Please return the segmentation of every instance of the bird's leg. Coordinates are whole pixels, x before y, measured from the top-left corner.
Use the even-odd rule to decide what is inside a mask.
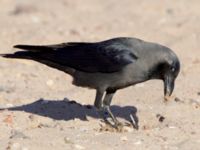
[[[117,127],[121,126],[121,124],[116,118],[113,114],[110,109],[110,104],[114,94],[116,91],[117,90],[109,90],[108,92],[107,90],[105,97],[103,101],[103,107],[104,109],[109,115],[112,119],[114,123],[114,127],[119,128]]]
[[[94,105],[98,110],[100,117],[102,117],[105,122],[106,123],[112,126],[113,126],[107,119],[107,117],[106,112],[107,112],[109,113],[106,108],[106,106],[105,108],[102,104],[102,100],[104,93],[102,90],[97,90],[96,95],[96,96],[95,100]],[[104,99],[106,99],[106,101],[108,104],[109,105],[112,98],[112,95],[108,94],[107,93]]]
[[[102,99],[104,92],[103,92],[99,90],[98,91],[97,89],[96,94],[94,105],[97,109],[100,109],[102,106]]]
[[[102,99],[104,94],[105,93],[100,90],[97,90],[96,94],[95,103],[94,101],[94,106],[98,109],[99,115],[103,118],[105,122],[107,122],[106,115],[105,116],[105,111],[102,106]]]
[[[103,105],[102,103],[102,99],[104,94],[105,93],[99,90],[97,90],[96,94],[95,103],[94,101],[94,106],[98,109],[99,113],[100,116],[102,117],[106,124],[108,124],[113,127],[117,128],[121,125],[120,123],[112,113],[110,109],[110,104],[112,99],[115,92],[115,90],[110,91],[112,90],[107,91],[105,96],[103,100]],[[107,120],[107,116],[106,113],[108,113],[112,120],[113,120],[114,124]]]

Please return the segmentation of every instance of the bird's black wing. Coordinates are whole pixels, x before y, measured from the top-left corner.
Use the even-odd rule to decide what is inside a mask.
[[[125,66],[137,60],[137,56],[134,54],[132,52],[129,48],[123,45],[117,44],[105,44],[101,42],[97,43],[65,43],[56,45],[42,46],[19,45],[14,46],[14,47],[27,50],[27,51],[23,52],[23,55],[29,55],[28,59],[32,59],[37,61],[39,60],[43,60],[55,63],[63,66],[67,66],[75,69],[78,70],[91,73],[99,72],[106,73],[112,72],[116,72],[120,70]],[[21,52],[18,52],[18,57],[20,53]]]

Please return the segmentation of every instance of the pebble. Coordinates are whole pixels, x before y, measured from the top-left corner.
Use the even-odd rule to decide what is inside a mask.
[[[150,130],[152,128],[150,126],[146,125],[145,125],[141,128],[144,130]]]
[[[2,121],[8,124],[13,124],[13,116],[11,115],[7,115],[5,119]]]
[[[93,135],[98,136],[104,134],[100,132],[95,132],[95,134]]]
[[[190,102],[189,103],[193,105],[194,106],[196,107],[194,108],[200,108],[200,101],[198,100],[190,99]]]
[[[80,35],[80,34],[77,30],[73,29],[72,29],[69,31],[71,35]]]
[[[119,139],[122,141],[128,141],[128,138],[125,136],[123,136]]]
[[[14,105],[10,103],[6,104],[6,107],[13,107]]]
[[[80,121],[80,119],[76,118],[74,118],[73,121],[76,122]]]
[[[34,121],[36,119],[35,115],[32,114],[27,117],[32,121]]]
[[[65,137],[64,138],[64,142],[67,144],[73,144],[73,142],[69,139],[71,138]]]
[[[178,128],[174,126],[169,126],[168,128],[173,129]]]
[[[123,129],[125,132],[133,132],[134,130],[132,127],[124,126]]]
[[[183,102],[180,98],[176,97],[175,97],[174,101],[179,102]]]
[[[16,130],[12,130],[11,133],[10,139],[28,139],[29,137],[25,135],[25,134],[21,132]]]
[[[80,128],[80,131],[83,132],[88,132],[90,130],[87,128]]]
[[[11,147],[14,149],[18,149],[20,146],[20,144],[18,143],[13,143]]]
[[[166,13],[170,15],[173,15],[174,14],[174,10],[172,8],[168,8],[167,10],[166,8]]]
[[[142,141],[140,140],[134,143],[136,145],[141,145],[142,143]]]
[[[80,145],[76,144],[75,143],[74,148],[75,148],[79,150],[82,150],[86,148]]]
[[[165,119],[165,117],[159,114],[157,114],[156,117],[158,118],[159,122],[163,122]]]
[[[31,16],[31,21],[34,23],[40,23],[41,21],[41,19],[39,17],[35,16]]]
[[[20,150],[21,146],[20,144],[15,142],[16,143],[9,142],[7,147],[6,150]]]
[[[54,81],[53,80],[49,80],[45,83],[50,87],[52,87],[54,83]]]

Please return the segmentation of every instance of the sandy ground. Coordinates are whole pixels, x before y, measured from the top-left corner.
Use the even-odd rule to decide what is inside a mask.
[[[60,150],[75,149],[80,150],[84,149],[109,150],[115,149],[168,150],[195,150],[200,149],[200,68],[200,47],[199,43],[200,39],[200,0],[148,0],[106,0],[102,1],[94,0],[58,0],[0,0],[0,54],[17,51],[11,47],[15,44],[52,44],[70,41],[96,41],[108,39],[113,37],[126,36],[135,37],[165,45],[169,47],[175,51],[181,60],[181,71],[176,83],[176,88],[172,97],[178,97],[175,102],[174,98],[166,104],[163,100],[163,83],[160,81],[149,81],[117,92],[112,102],[112,109],[115,115],[123,122],[128,121],[130,112],[135,112],[139,119],[139,130],[128,128],[124,132],[106,131],[100,130],[104,124],[98,116],[95,108],[91,107],[94,101],[95,91],[81,88],[71,85],[71,77],[61,72],[32,61],[18,60],[9,60],[0,58],[0,108],[10,108],[9,110],[0,110],[0,150]],[[163,116],[164,120],[160,121],[158,115]]]

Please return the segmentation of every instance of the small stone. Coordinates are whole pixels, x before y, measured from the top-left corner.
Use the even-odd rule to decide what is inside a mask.
[[[166,13],[170,15],[174,14],[174,10],[172,8],[168,8],[166,11]]]
[[[178,128],[174,126],[169,126],[168,128],[173,129]]]
[[[151,129],[150,126],[146,125],[145,125],[141,128],[144,130],[150,130]]]
[[[80,128],[80,131],[85,132],[89,131],[89,129],[87,128]]]
[[[64,142],[67,144],[73,144],[73,142],[69,139],[71,138],[65,137],[64,138]]]
[[[12,15],[19,15],[24,13],[28,14],[26,13],[31,13],[36,11],[36,8],[31,5],[32,6],[26,5],[18,5],[14,7],[14,9],[9,13]]]
[[[163,122],[165,118],[166,117],[161,116],[159,119],[159,122]]]
[[[73,35],[80,35],[80,34],[77,30],[73,29],[69,30],[70,34]]]
[[[13,116],[11,115],[7,115],[5,119],[2,121],[8,124],[13,124]]]
[[[200,63],[200,59],[196,59],[191,63],[195,64],[199,64]]]
[[[119,139],[122,141],[128,141],[128,138],[125,136],[124,136]]]
[[[43,123],[39,123],[38,126],[38,128],[51,128],[52,126],[48,124]]]
[[[158,118],[159,122],[163,122],[165,119],[165,117],[159,114],[157,114],[156,117]]]
[[[81,121],[79,119],[75,118],[74,117],[73,121],[76,122]]]
[[[141,145],[142,143],[142,141],[140,140],[134,143],[136,145]]]
[[[95,132],[95,134],[93,135],[98,136],[104,134],[100,132]]]
[[[197,133],[194,131],[191,132],[192,136],[193,135]]]
[[[20,148],[20,144],[18,143],[13,143],[11,146],[11,150],[18,150]]]
[[[10,139],[28,139],[29,137],[25,135],[25,134],[21,132],[16,130],[12,130],[11,132],[12,136],[11,134]]]
[[[199,100],[190,99],[190,104],[191,104],[196,108],[200,108],[200,104]]]
[[[180,98],[176,97],[175,97],[174,101],[177,102],[179,102],[183,103],[183,102]]]
[[[27,117],[32,121],[34,121],[36,119],[35,115],[32,114]]]
[[[41,19],[40,18],[36,16],[32,16],[31,19],[33,23],[37,23],[41,22]]]
[[[124,126],[123,129],[125,132],[133,132],[134,130],[132,127]]]
[[[45,83],[50,87],[52,87],[54,83],[53,80],[49,80]]]
[[[99,132],[115,132],[116,130],[116,128],[114,128],[110,125],[106,124],[100,124],[101,128],[100,127]]]
[[[76,144],[75,143],[74,148],[81,150],[82,150],[86,148],[80,145]]]
[[[13,107],[14,105],[10,103],[6,104],[6,107]]]
[[[33,121],[29,127],[28,129],[32,129],[39,128],[40,123],[37,121]]]

